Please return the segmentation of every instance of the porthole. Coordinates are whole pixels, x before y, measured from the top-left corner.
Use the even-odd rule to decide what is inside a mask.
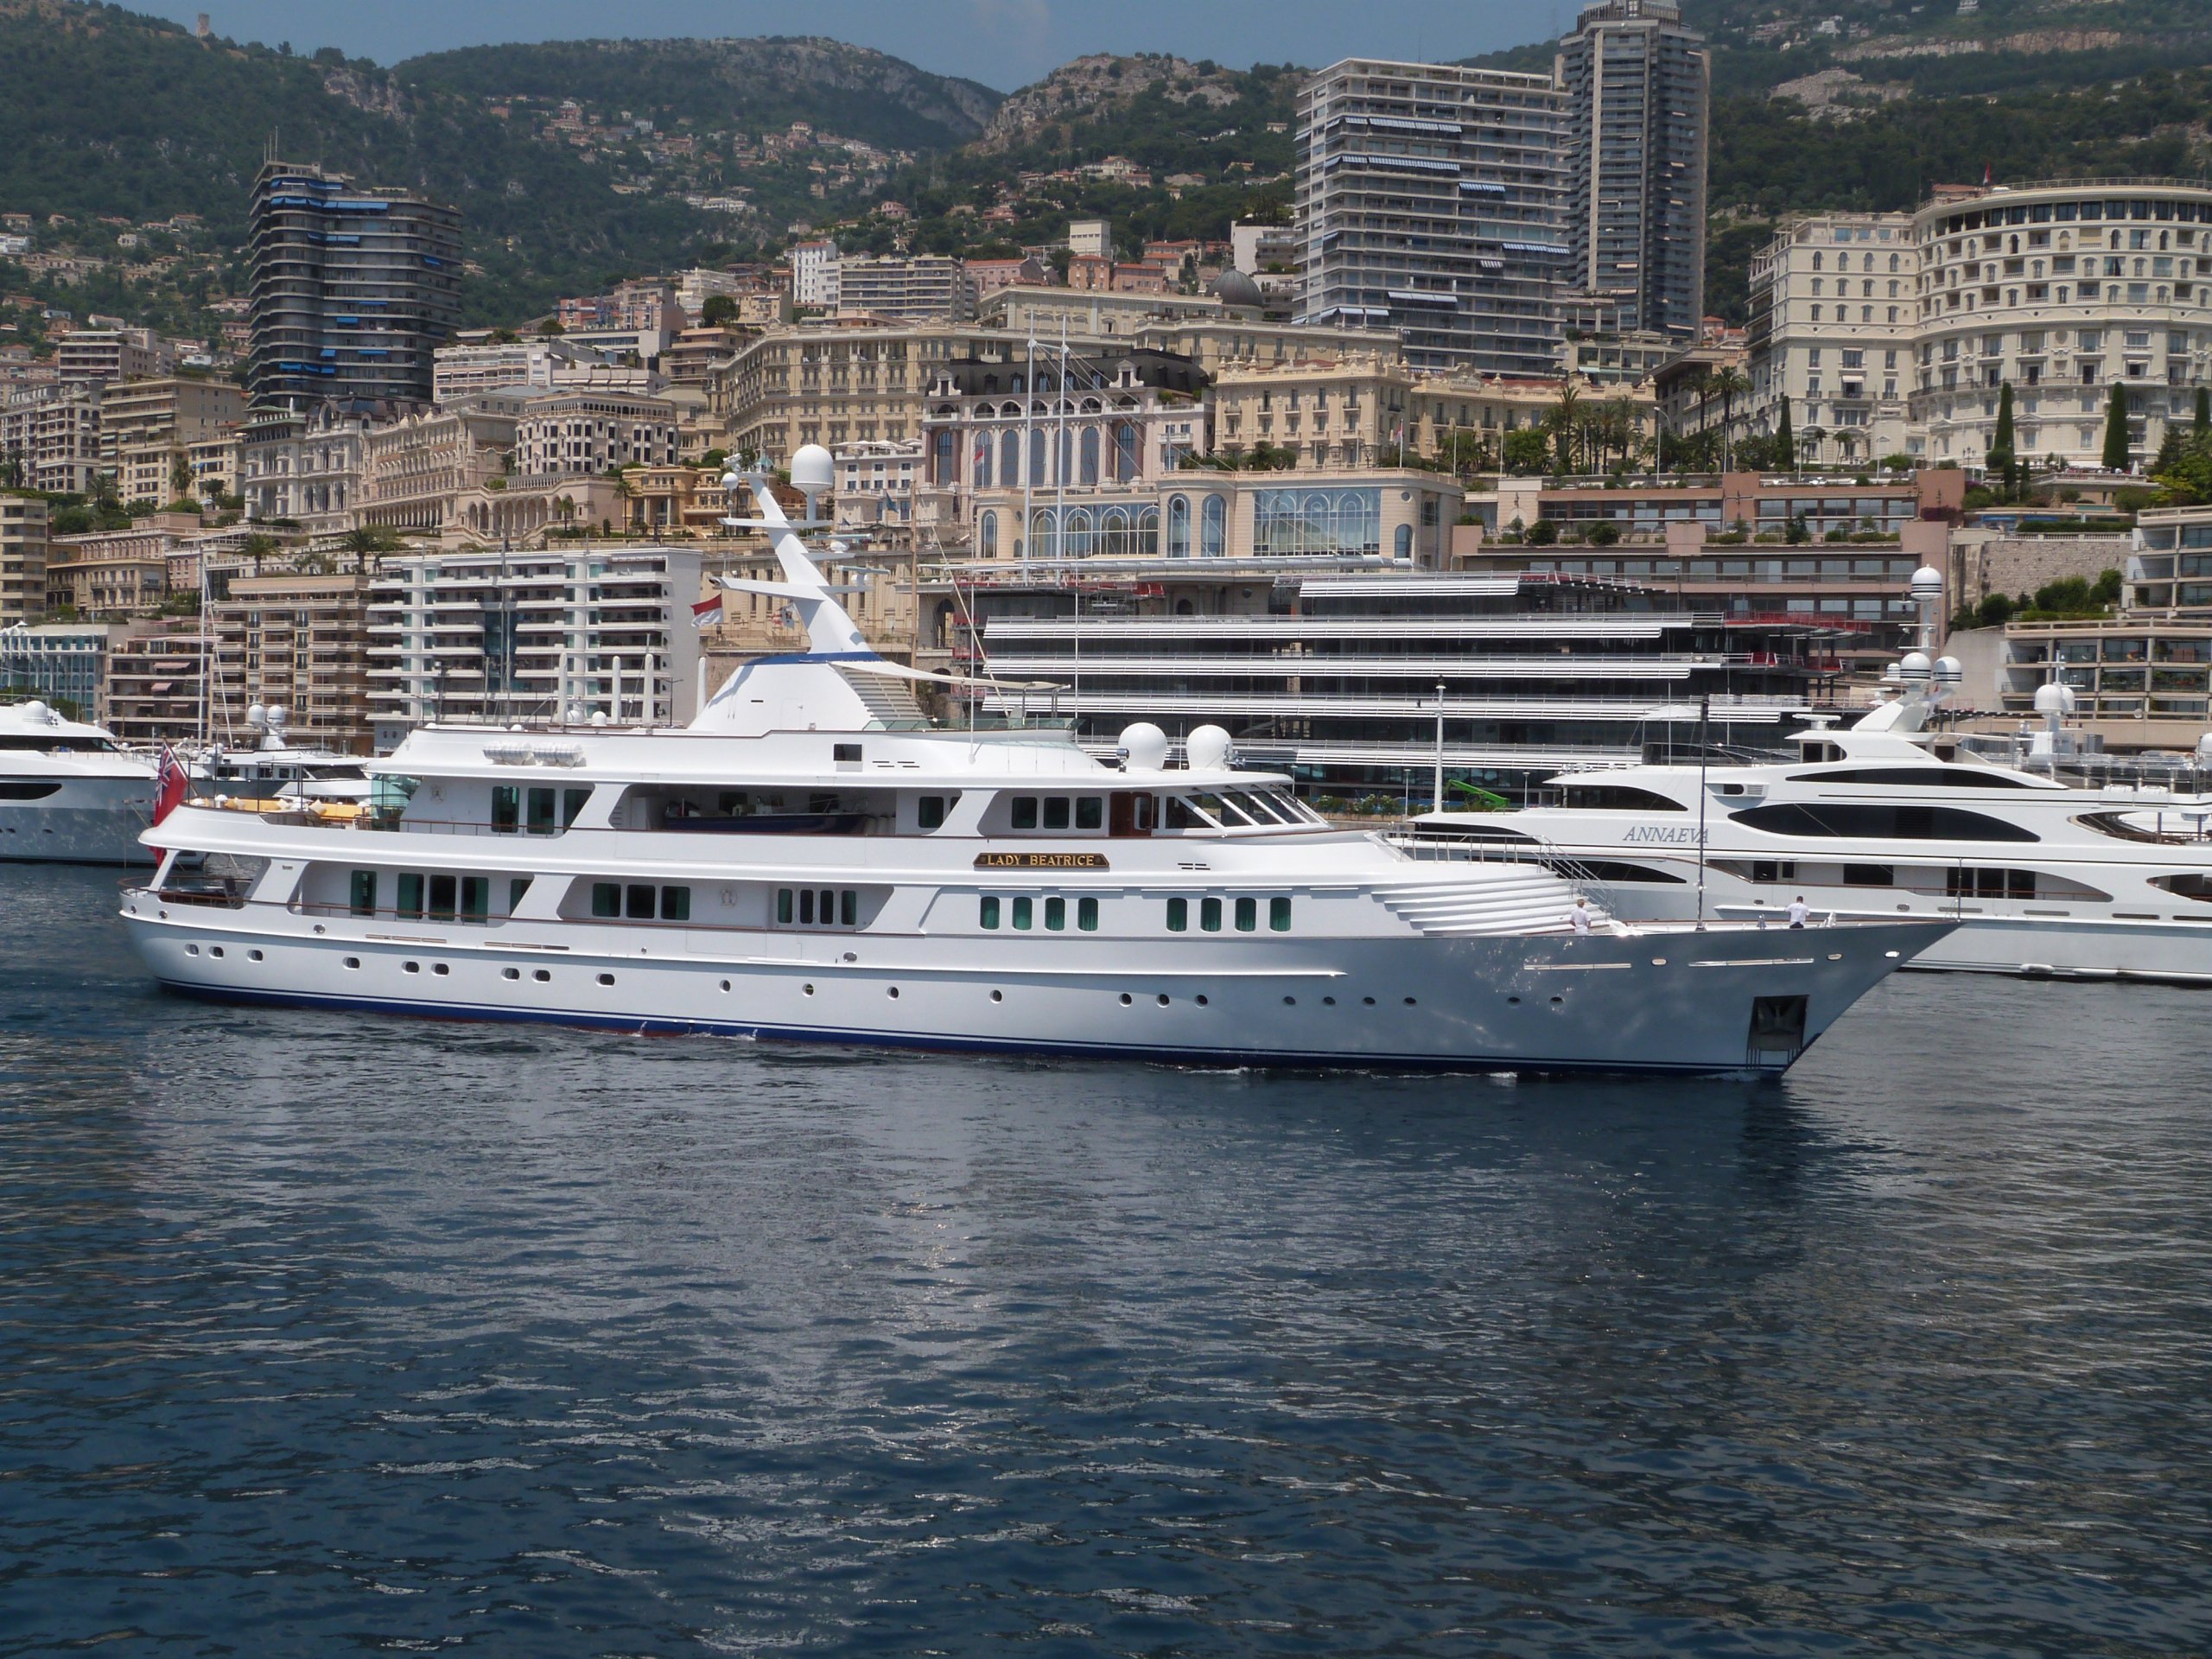
[[[1198,1007],[1204,1007],[1209,1006],[1209,999],[1202,994],[1196,996],[1194,1000]]]
[[[1510,1006],[1518,1006],[1522,999],[1516,995],[1507,997],[1507,1001]]]
[[[1412,996],[1406,996],[1403,1000],[1405,1006],[1410,1007],[1416,1006],[1416,999]]]
[[[889,998],[894,1000],[898,999],[900,994],[899,987],[894,986],[887,988],[887,995]]]
[[[209,950],[209,955],[215,958],[221,958],[226,955],[224,947],[219,946],[212,946]]]
[[[251,949],[248,954],[248,958],[251,962],[258,963],[264,961],[264,954],[260,949]]]
[[[1363,997],[1363,1005],[1371,1007],[1376,1006],[1376,1000],[1372,995]]]
[[[551,976],[550,970],[542,969],[533,970],[533,980],[537,982],[542,983],[550,982]]]
[[[991,1002],[997,1003],[1002,1002],[1003,999],[1002,992],[995,988],[990,994]]]
[[[1156,1000],[1159,1005],[1163,1007],[1169,1006],[1171,999],[1167,994],[1159,994]]]
[[[345,969],[350,970],[358,970],[361,966],[359,958],[353,957],[348,957],[344,959],[343,963]]]
[[[602,973],[597,976],[597,983],[602,987],[612,987],[615,982],[614,975],[608,973]]]
[[[814,996],[816,990],[815,986],[810,982],[803,986],[803,994],[809,997]]]
[[[729,980],[725,979],[719,982],[719,988],[721,993],[727,994],[731,990],[732,983]]]
[[[186,954],[189,957],[198,957],[200,953],[200,946],[195,944],[188,944],[186,947]]]
[[[419,962],[409,961],[404,963],[404,971],[411,975],[419,974],[420,970]]]
[[[450,972],[449,965],[443,963],[439,963],[433,965],[433,975],[439,976],[448,976]]]
[[[1325,996],[1322,1000],[1325,1006],[1334,1007],[1337,1000],[1332,996]]]
[[[1286,995],[1281,999],[1286,1007],[1294,1007],[1296,1000],[1294,996]]]
[[[1134,999],[1130,994],[1124,993],[1120,995],[1119,1001],[1122,1006],[1126,1007],[1131,1006]]]
[[[520,977],[520,970],[513,966],[503,969],[502,978],[510,982],[518,981]]]
[[[1563,1003],[1563,997],[1560,995],[1554,995],[1549,999],[1551,1004],[1556,1006]]]

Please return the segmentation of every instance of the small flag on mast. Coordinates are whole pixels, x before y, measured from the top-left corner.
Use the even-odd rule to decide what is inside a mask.
[[[705,631],[718,625],[722,619],[723,598],[718,594],[696,603],[692,607],[692,615],[696,629]]]

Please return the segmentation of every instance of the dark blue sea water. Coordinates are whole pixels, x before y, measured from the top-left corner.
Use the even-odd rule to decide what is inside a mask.
[[[1907,978],[1878,994],[1780,1084],[1325,1077],[950,1059],[207,1007],[149,993],[112,923],[111,874],[0,870],[0,1654],[2180,1654],[2212,1647],[2212,995]]]

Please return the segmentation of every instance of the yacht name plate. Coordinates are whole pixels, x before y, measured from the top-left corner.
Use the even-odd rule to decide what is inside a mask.
[[[973,863],[976,869],[1056,869],[1110,870],[1110,864],[1104,855],[1090,852],[994,852],[977,855]]]

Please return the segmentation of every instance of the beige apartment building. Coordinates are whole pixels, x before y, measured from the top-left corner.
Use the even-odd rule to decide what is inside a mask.
[[[1907,450],[1915,339],[1918,324],[1917,257],[1910,214],[1830,213],[1794,220],[1752,262],[1750,281],[1751,312],[1747,339],[1751,395],[1737,403],[1747,408],[1752,429],[1770,434],[1778,429],[1785,400],[1803,463],[1863,466]]]
[[[168,502],[190,488],[190,452],[196,444],[233,437],[245,421],[245,395],[242,388],[223,382],[169,377],[111,385],[105,394],[101,410],[103,457],[112,466],[122,500]],[[184,490],[179,489],[179,472],[185,472]]]
[[[203,671],[207,648],[200,618],[176,618],[140,626],[111,644],[108,655],[106,679],[96,718],[121,741],[135,746],[179,745],[197,742],[204,736]]]
[[[942,365],[956,359],[982,358],[1011,365],[1021,360],[1025,344],[998,332],[969,327],[814,325],[767,334],[747,343],[716,376],[710,389],[710,414],[721,423],[733,454],[757,454],[780,466],[808,442],[836,449],[852,442],[898,441],[918,437],[928,391]]]
[[[22,486],[54,493],[91,494],[100,467],[100,385],[60,381],[14,389],[0,409],[0,454],[18,465]]]
[[[362,440],[362,476],[359,492],[359,524],[368,526],[438,532],[461,519],[461,502],[511,472],[523,399],[487,393],[450,409],[414,414],[366,429]]]
[[[297,744],[359,753],[369,748],[366,602],[371,578],[349,562],[321,556],[294,556],[289,569],[254,575],[249,564],[211,565],[207,623],[216,645],[211,701],[216,732],[247,732],[246,710],[255,702],[287,710],[289,736]]]
[[[514,431],[515,472],[524,479],[602,475],[626,465],[664,466],[674,463],[678,453],[677,412],[675,404],[665,398],[594,391],[571,391],[532,397],[523,407]]]
[[[20,496],[0,496],[0,628],[21,626],[37,620],[48,609],[47,596],[49,512],[45,500]]]

